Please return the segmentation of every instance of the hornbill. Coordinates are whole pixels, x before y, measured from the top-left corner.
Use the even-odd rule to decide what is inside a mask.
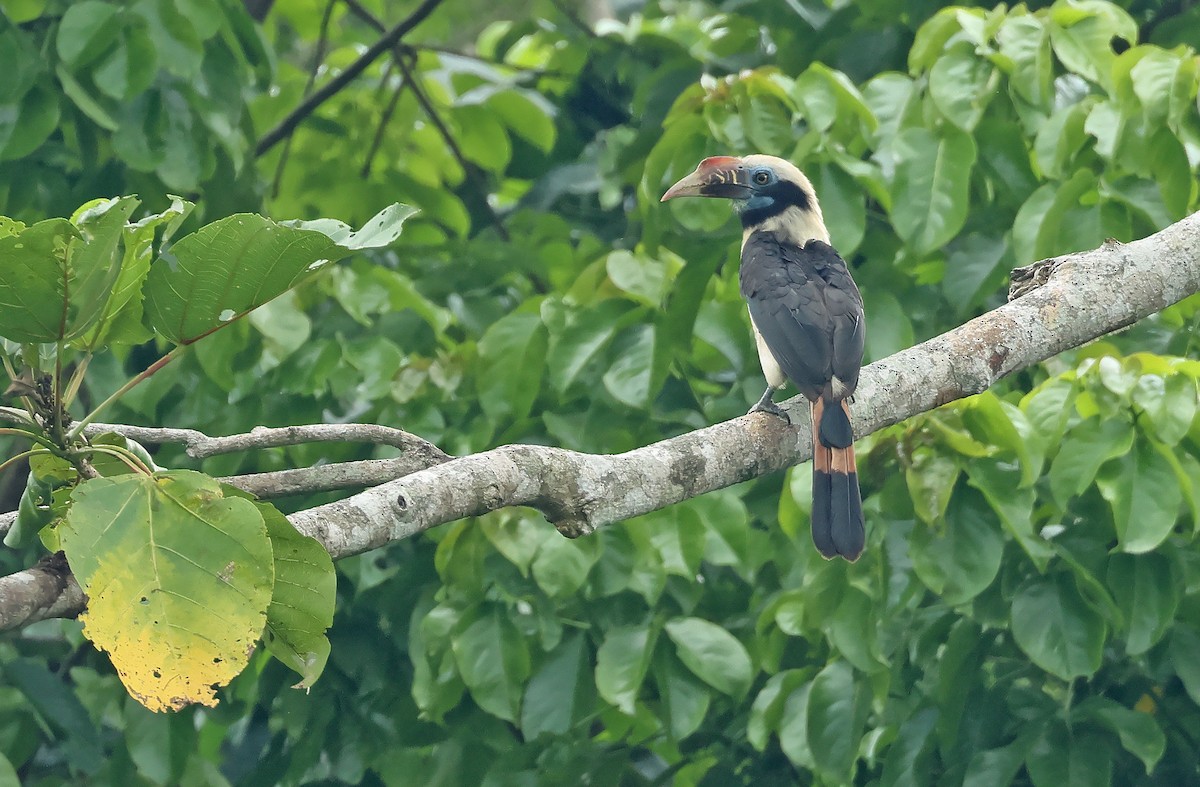
[[[865,330],[862,298],[843,259],[831,245],[812,184],[798,168],[774,156],[752,155],[740,158],[725,156],[707,158],[663,195],[662,201],[683,196],[731,198],[744,226],[739,285],[748,306],[767,390],[749,412],[771,413],[791,421],[773,399],[774,392],[789,379],[809,401],[813,436],[813,486],[812,533],[815,545],[826,559],[838,555],[854,562],[864,549],[865,535],[848,401],[856,389],[864,350]]]

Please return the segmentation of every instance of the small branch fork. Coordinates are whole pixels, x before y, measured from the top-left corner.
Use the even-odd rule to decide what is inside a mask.
[[[510,506],[529,506],[540,510],[565,536],[583,536],[607,525],[806,461],[811,452],[805,401],[798,397],[784,403],[797,427],[763,414],[747,415],[617,455],[594,455],[539,445],[511,445],[452,460],[434,447],[424,447],[429,466],[336,502],[296,512],[288,518],[301,532],[317,538],[335,559],[367,551],[446,523]],[[853,410],[858,438],[951,401],[982,392],[1002,378],[1155,313],[1200,290],[1200,217],[1197,213],[1145,239],[1128,244],[1108,242],[1093,251],[1063,257],[1041,283],[1010,302],[933,339],[871,364],[863,370]],[[0,579],[0,631],[50,617],[74,616],[84,608],[67,578],[48,576],[41,565]],[[235,438],[210,438],[185,430],[158,430],[94,425],[148,441],[169,436],[193,450],[245,442],[278,446],[278,433],[341,435],[327,439],[347,439],[347,426],[332,425],[255,431]],[[418,439],[389,429],[392,439],[419,452]],[[358,425],[379,438],[378,429]]]

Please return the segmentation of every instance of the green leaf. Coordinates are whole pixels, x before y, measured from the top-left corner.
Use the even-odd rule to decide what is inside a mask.
[[[357,251],[367,249],[383,248],[391,245],[399,238],[406,220],[418,212],[417,208],[401,203],[394,203],[381,210],[356,231],[343,222],[328,218],[305,221],[297,220],[280,222],[281,225],[320,232],[344,249]]]
[[[962,723],[984,659],[985,647],[979,627],[966,618],[960,618],[950,630],[940,655],[937,673],[937,680],[933,696],[938,705],[937,733],[943,747],[953,746],[963,734]]]
[[[553,117],[555,110],[540,94],[530,91],[514,89],[508,89],[494,92],[486,102],[488,107],[498,113],[506,125],[518,135],[545,153],[549,153],[554,147],[556,136],[556,128]]]
[[[15,770],[12,765],[10,760],[4,754],[0,753],[0,787],[20,787],[20,781]]]
[[[1053,720],[1045,726],[1042,736],[1035,741],[1026,758],[1026,767],[1034,787],[1104,787],[1112,782],[1112,752],[1102,737],[1069,730],[1061,721]]]
[[[1011,463],[1005,463],[992,458],[979,458],[968,465],[969,483],[983,493],[988,503],[1000,518],[1006,530],[1016,538],[1018,542],[1039,569],[1044,570],[1053,553],[1042,537],[1034,531],[1033,510],[1036,497],[1033,488],[1020,488],[1020,470]]]
[[[569,312],[565,326],[560,330],[552,331],[546,361],[548,379],[559,393],[564,392],[579,379],[583,371],[603,350],[612,340],[623,317],[630,312],[631,304],[620,299],[607,299],[593,306]]]
[[[917,711],[901,724],[899,734],[889,748],[879,783],[881,787],[895,787],[899,785],[920,785],[929,783],[933,775],[930,766],[930,751],[935,741],[933,730],[938,717],[938,710],[927,707]]]
[[[151,325],[168,339],[179,344],[190,343],[301,283],[330,261],[338,259],[358,249],[379,247],[390,243],[410,211],[401,205],[377,214],[359,233],[344,235],[344,225],[319,223],[315,230],[292,227],[252,214],[238,214],[219,220],[177,241],[152,267],[145,286],[146,312]]]
[[[295,688],[310,688],[323,671],[331,649],[325,632],[332,625],[336,598],[336,574],[331,557],[324,547],[314,539],[300,534],[278,509],[266,502],[255,502],[256,506],[263,517],[272,546],[275,577],[270,604],[266,612],[265,645],[271,654],[303,677]]]
[[[599,694],[605,701],[617,706],[624,713],[631,716],[635,713],[635,702],[649,666],[657,633],[645,626],[611,627],[597,653],[595,673],[595,681]]]
[[[105,760],[98,727],[92,720],[77,694],[71,691],[70,684],[38,660],[27,658],[13,658],[9,657],[0,670],[6,679],[5,684],[19,691],[25,702],[36,711],[42,722],[62,738],[59,749],[73,768],[94,773]]]
[[[603,376],[603,383],[608,392],[621,403],[637,409],[647,409],[656,391],[652,390],[651,385],[655,356],[656,331],[653,325],[639,325],[630,329],[622,338],[621,351],[617,359]]]
[[[674,642],[679,659],[699,678],[717,690],[737,698],[742,697],[748,690],[754,674],[750,656],[740,641],[721,626],[699,618],[683,617],[668,621],[665,626],[668,637]]]
[[[1148,415],[1159,440],[1167,446],[1176,446],[1189,431],[1195,419],[1198,406],[1196,379],[1187,374],[1175,373],[1162,377],[1158,375],[1145,374],[1139,377],[1138,382],[1132,393],[1133,402]]]
[[[1173,530],[1178,519],[1183,495],[1173,468],[1164,453],[1165,449],[1146,437],[1137,441],[1135,449],[1104,469],[1097,481],[1097,485],[1102,495],[1110,504],[1119,542],[1125,552],[1137,554],[1153,550],[1167,538]]]
[[[1170,666],[1179,678],[1186,692],[1194,703],[1200,704],[1200,660],[1195,657],[1200,651],[1200,630],[1193,626],[1185,623],[1176,623],[1172,629],[1168,651]]]
[[[954,458],[928,446],[919,446],[912,451],[910,463],[905,467],[905,478],[912,501],[914,510],[923,522],[930,525],[939,523],[951,500],[953,490],[960,473],[960,468]]]
[[[214,705],[216,688],[230,681],[246,664],[265,623],[273,581],[271,544],[261,514],[249,500],[223,497],[218,481],[193,471],[169,471],[149,476],[134,474],[88,480],[77,488],[65,523],[59,527],[61,545],[76,576],[89,598],[88,610],[81,616],[86,637],[109,654],[128,692],[151,710],[177,709],[194,702]]]
[[[69,278],[63,289],[69,296],[67,307],[67,323],[69,327],[64,338],[69,340],[79,337],[95,325],[113,295],[114,286],[121,273],[124,256],[119,247],[125,235],[128,219],[140,201],[134,197],[123,197],[109,200],[96,200],[81,207],[72,218],[72,222],[78,227],[85,243],[72,249]]]
[[[530,655],[525,640],[501,608],[497,606],[474,622],[454,638],[452,648],[459,671],[472,696],[482,709],[498,717],[514,723],[520,718],[520,703],[525,681],[530,675]]]
[[[1164,754],[1166,746],[1166,737],[1152,716],[1126,707],[1106,697],[1092,696],[1080,703],[1072,713],[1077,720],[1091,720],[1117,734],[1125,750],[1139,758],[1144,765],[1146,774],[1150,775]]]
[[[964,490],[952,499],[950,508],[940,528],[916,526],[909,540],[909,551],[917,577],[949,606],[968,602],[990,585],[999,572],[1004,543],[1000,529],[978,494],[970,490]]]
[[[969,205],[968,190],[971,173],[976,157],[976,148],[972,137],[957,130],[944,129],[941,137],[924,128],[909,128],[901,132],[895,141],[896,173],[891,192],[892,202],[891,216],[898,234],[919,255],[926,255],[944,245],[957,235],[965,222]]]
[[[757,751],[762,752],[766,748],[770,732],[780,730],[785,704],[793,692],[807,681],[809,673],[798,669],[789,669],[771,676],[757,695],[751,707],[747,730],[747,738]],[[805,739],[805,734],[801,731],[800,738]],[[802,722],[804,713],[799,715]]]
[[[123,231],[123,254],[116,278],[94,324],[75,341],[75,345],[92,351],[108,343],[136,344],[146,341],[151,337],[142,324],[142,289],[151,264],[156,233],[161,230],[164,243],[193,211],[194,204],[173,196],[170,207],[160,213],[151,215],[131,224],[126,224]]]
[[[972,755],[963,780],[963,787],[990,787],[1012,783],[1022,765],[1033,742],[1029,736],[1021,738],[1009,745],[1000,748],[977,752]]]
[[[878,628],[879,610],[868,592],[858,587],[852,586],[846,588],[828,624],[829,641],[851,665],[867,674],[880,672],[887,665],[878,652]]]
[[[1083,599],[1069,573],[1056,573],[1049,576],[1033,576],[1022,585],[1013,599],[1011,615],[1012,634],[1018,646],[1041,668],[1065,680],[1093,675],[1099,668],[1107,629],[1104,621]]]
[[[1131,655],[1140,655],[1159,642],[1174,623],[1176,613],[1182,598],[1182,581],[1175,563],[1162,554],[1151,553],[1142,555],[1113,555],[1109,560],[1106,583],[1123,615],[1128,627],[1126,635],[1126,651]]]
[[[488,328],[478,345],[479,357],[476,386],[484,412],[494,419],[522,419],[528,415],[539,392],[546,364],[547,333],[540,317],[536,313],[516,312],[499,319]]]
[[[850,783],[869,707],[868,694],[858,688],[851,668],[846,662],[838,661],[828,665],[814,678],[808,698],[806,717],[808,744],[817,772],[831,783]]]
[[[21,343],[56,341],[67,333],[66,310],[70,302],[66,288],[71,280],[69,262],[73,243],[81,238],[79,230],[65,219],[50,219],[33,224],[18,234],[0,238],[0,336]]]
[[[152,327],[171,341],[182,344],[191,343],[293,287],[326,262],[347,254],[327,236],[317,231],[290,228],[254,214],[238,214],[215,222],[179,240],[152,266],[145,287],[146,313]]]
[[[1091,108],[1090,103],[1082,102],[1058,110],[1039,128],[1034,147],[1039,168],[1047,178],[1057,179],[1064,178],[1075,169],[1074,159],[1087,141],[1084,128],[1086,119]]]
[[[662,707],[662,715],[665,719],[670,734],[674,740],[681,741],[696,731],[703,722],[710,705],[712,695],[709,687],[700,682],[675,659],[665,651],[660,650],[654,664],[654,677]]]
[[[1120,418],[1098,420],[1092,419],[1082,422],[1072,429],[1062,442],[1049,470],[1050,487],[1056,503],[1063,508],[1070,499],[1081,494],[1092,484],[1101,466],[1111,459],[1126,455],[1133,446],[1134,434],[1130,423]]]
[[[603,542],[594,538],[571,539],[552,535],[543,541],[532,563],[533,576],[541,589],[550,597],[563,597],[575,594],[583,585],[591,569],[600,557]]]
[[[784,701],[779,723],[779,736],[780,746],[785,755],[797,768],[815,769],[815,758],[810,744],[809,727],[809,716],[810,700],[813,683],[807,682],[784,694]]]
[[[968,132],[973,131],[980,121],[995,91],[990,84],[994,78],[995,68],[988,60],[976,55],[972,46],[959,45],[947,52],[941,53],[929,73],[929,94],[934,104],[947,119],[961,130]]]
[[[562,735],[584,720],[592,709],[595,693],[590,671],[590,656],[584,635],[579,632],[566,635],[560,644],[554,649],[528,682],[521,708],[521,728],[526,740],[533,740],[544,733],[554,736]]]
[[[617,250],[610,253],[606,259],[606,269],[610,279],[617,288],[631,296],[636,300],[654,308],[659,308],[668,290],[669,283],[674,274],[666,259],[653,259],[624,250]]]
[[[849,259],[862,243],[866,228],[866,214],[865,195],[854,179],[841,167],[823,162],[815,167],[808,167],[807,171],[820,198],[823,215],[833,244],[844,258]]]
[[[0,105],[0,161],[14,161],[25,157],[37,150],[58,126],[60,119],[60,108],[58,96],[44,79],[32,86],[15,104]]]
[[[1112,44],[1113,37],[1120,37],[1130,44],[1136,43],[1138,38],[1137,25],[1127,12],[1115,4],[1096,0],[1075,0],[1075,2],[1056,2],[1049,13],[1049,33],[1054,52],[1068,69],[1106,88],[1112,89],[1112,64],[1115,59]]]
[[[84,67],[97,60],[111,47],[115,46],[120,29],[118,18],[121,13],[120,7],[97,0],[85,0],[69,5],[59,24],[56,43],[59,58],[76,69]]]
[[[1055,96],[1053,83],[1054,65],[1049,36],[1043,16],[1032,14],[1014,14],[1007,15],[1001,25],[997,35],[1001,54],[1012,62],[1012,71],[1009,77],[1010,87],[1016,96],[1038,108],[1049,109]]]

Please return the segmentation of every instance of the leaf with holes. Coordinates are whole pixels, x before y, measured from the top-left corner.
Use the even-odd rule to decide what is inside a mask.
[[[145,309],[150,325],[168,339],[179,344],[191,343],[294,287],[327,264],[360,249],[384,247],[394,241],[409,212],[394,205],[378,214],[360,231],[351,234],[341,222],[319,221],[291,226],[252,214],[236,214],[208,225],[178,241],[161,255],[152,267],[145,286]]]
[[[132,474],[90,480],[78,486],[71,509],[58,534],[72,569],[89,599],[88,610],[81,616],[85,636],[109,655],[129,693],[153,711],[179,709],[194,703],[216,705],[215,689],[226,684],[244,668],[264,627],[274,576],[271,545],[262,516],[251,501],[224,496],[216,480],[194,471],[169,471],[152,475]]]

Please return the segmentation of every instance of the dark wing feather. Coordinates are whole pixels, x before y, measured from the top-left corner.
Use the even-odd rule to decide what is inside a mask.
[[[755,232],[744,243],[740,275],[741,290],[748,303],[751,317],[768,348],[790,380],[810,399],[817,398],[835,376],[845,384],[847,396],[856,386],[862,359],[865,337],[861,297],[842,259],[829,244],[813,239],[802,247],[782,242],[771,232]]]

